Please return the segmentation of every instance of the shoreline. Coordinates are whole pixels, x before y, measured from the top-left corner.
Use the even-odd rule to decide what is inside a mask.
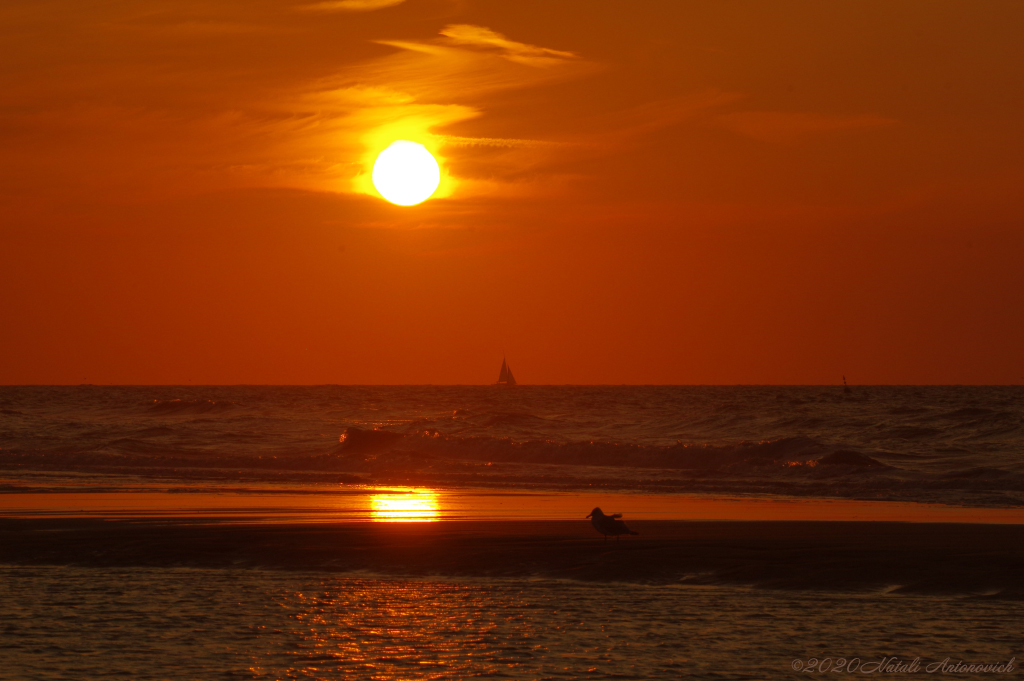
[[[641,536],[605,541],[584,521],[441,521],[429,523],[315,523],[255,522],[244,524],[206,519],[16,519],[0,518],[0,564],[23,566],[59,565],[104,568],[187,567],[201,568],[303,570],[401,577],[462,577],[572,579],[577,581],[748,587],[787,590],[961,595],[1006,600],[1024,600],[1024,526],[863,521],[637,521],[632,524]]]
[[[339,486],[335,488],[289,489],[256,488],[247,490],[207,488],[121,491],[97,490],[14,492],[0,493],[0,518],[193,519],[233,519],[238,522],[318,522],[322,523],[520,520],[554,521],[581,518],[597,505],[610,513],[623,513],[627,521],[794,521],[850,522],[854,521],[1024,525],[1024,508],[963,506],[919,502],[770,496],[725,496],[690,494],[657,494],[633,492],[504,490],[461,488],[404,488],[396,486],[368,487]]]

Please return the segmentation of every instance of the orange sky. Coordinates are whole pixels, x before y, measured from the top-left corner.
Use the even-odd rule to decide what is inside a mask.
[[[1017,2],[791,2],[371,0],[121,0],[7,0],[0,13],[0,383],[483,383],[495,381],[503,350],[523,383],[836,383],[844,373],[853,383],[1016,383],[1024,381],[1024,39],[1024,4]],[[421,141],[440,158],[445,176],[438,197],[412,208],[388,205],[365,182],[374,156],[394,138]]]

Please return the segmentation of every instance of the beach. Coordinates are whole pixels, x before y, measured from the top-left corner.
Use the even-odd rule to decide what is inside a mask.
[[[869,522],[761,521],[649,521],[633,524],[642,534],[606,541],[584,521],[446,521],[426,523],[236,523],[201,520],[136,519],[134,520],[60,519],[0,520],[0,563],[23,565],[69,565],[114,568],[154,567],[227,568],[359,572],[408,577],[533,578],[648,584],[726,585],[778,589],[947,594],[1010,600],[1024,598],[1024,525]]]
[[[1019,622],[1024,613],[1024,527],[1019,525],[820,521],[641,521],[633,524],[642,534],[605,542],[585,520],[300,523],[168,518],[66,518],[0,519],[0,605],[5,613],[5,665],[12,678],[61,679],[124,675],[139,679],[236,677],[251,678],[441,679],[448,678],[803,678],[796,666],[859,666],[860,672],[893,662],[939,664],[944,660],[1005,664],[1019,653]]]
[[[0,593],[7,673],[14,678],[330,678],[358,679],[541,678],[799,678],[841,664],[843,673],[967,663],[1005,665],[1020,655],[1019,623],[1024,615],[1024,516],[1019,389],[872,388],[851,396],[821,388],[530,388],[502,394],[476,387],[3,388],[5,437],[0,452]],[[605,539],[585,517],[596,507],[621,517],[635,534]]]
[[[161,490],[11,493],[0,496],[0,563],[113,567],[236,567],[343,572],[363,571],[403,576],[542,578],[631,583],[724,585],[786,589],[942,593],[1007,598],[1024,594],[1024,509],[968,508],[948,505],[838,499],[720,498],[699,495],[407,488],[338,487],[229,489],[207,486],[186,492]],[[584,516],[598,504],[612,512],[623,511],[634,536],[604,538]]]

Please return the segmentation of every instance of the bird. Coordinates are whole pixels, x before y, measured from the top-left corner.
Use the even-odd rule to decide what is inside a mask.
[[[592,512],[585,517],[590,518],[594,528],[604,536],[606,543],[608,536],[614,536],[618,537],[625,534],[634,535],[639,535],[639,533],[629,529],[621,518],[623,514],[619,513],[609,515],[605,515],[599,507],[595,507]]]

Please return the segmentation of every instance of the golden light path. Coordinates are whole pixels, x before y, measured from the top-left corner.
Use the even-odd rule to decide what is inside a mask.
[[[439,503],[438,496],[433,490],[420,490],[413,492],[376,494],[370,497],[371,520],[381,522],[423,522],[439,520]]]
[[[434,194],[440,183],[440,168],[436,160],[424,146],[418,143],[406,140],[399,140],[392,143],[378,155],[372,170],[372,183],[383,198],[394,204],[408,206],[421,203]]]

